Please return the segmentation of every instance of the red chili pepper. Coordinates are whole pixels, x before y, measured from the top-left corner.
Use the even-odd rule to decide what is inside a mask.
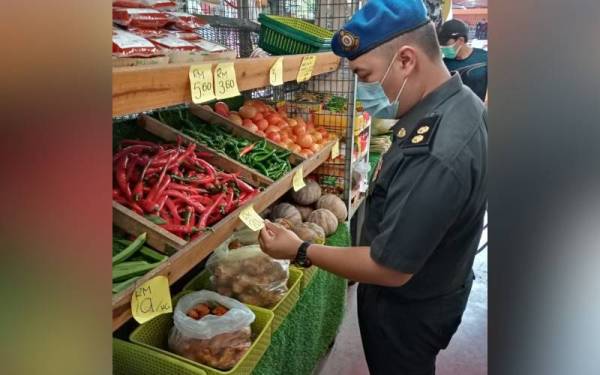
[[[157,211],[160,213],[163,212],[163,208],[165,204],[168,197],[167,195],[163,195],[159,198],[158,209]]]
[[[204,206],[197,202],[189,198],[182,193],[178,191],[174,190],[167,190],[165,193],[171,197],[175,197],[180,199],[190,206],[194,207],[197,211],[202,212],[203,212],[207,209]]]
[[[226,212],[231,212],[233,208],[233,204],[234,202],[233,197],[234,199],[234,193],[233,189],[229,189],[227,194],[226,205],[226,209],[225,207]]]
[[[193,207],[189,207],[187,219],[186,217],[186,226],[190,233],[194,225],[194,218],[195,214],[194,209]]]
[[[143,170],[139,180],[135,187],[134,186],[133,194],[133,198],[135,201],[139,201],[142,199],[144,190],[144,184],[143,184],[146,173],[149,167],[153,160],[151,157],[147,162]]]
[[[237,185],[241,191],[250,193],[255,191],[255,189],[251,186],[239,178],[236,177],[234,178]]]
[[[214,212],[215,208],[220,204],[223,199],[225,195],[225,193],[221,193],[219,196],[209,208],[204,213],[201,218],[199,224],[199,228],[203,228],[207,226],[207,221],[212,212]]]
[[[174,182],[170,182],[169,187],[170,189],[182,191],[187,192],[194,194],[196,194],[198,189],[193,187],[179,184]]]
[[[240,152],[240,157],[243,156],[253,150],[256,144],[257,143],[253,143],[243,148]]]
[[[177,207],[173,201],[167,195],[166,206],[170,214],[173,218],[176,224],[177,224],[181,223],[182,219],[180,215],[179,214]]]
[[[120,159],[122,157],[129,154],[134,153],[140,153],[144,151],[148,151],[152,150],[157,147],[156,146],[138,145],[133,145],[126,147],[117,152],[113,157],[113,163]]]
[[[202,204],[203,205],[211,205],[214,201],[210,198],[209,197],[204,195],[197,194],[195,195],[190,195],[189,198],[194,200]]]
[[[175,155],[172,155],[167,163],[164,167],[156,183],[152,188],[147,198],[150,201],[154,201],[156,200],[158,191],[162,185],[161,184],[165,176],[167,170],[171,161],[173,160],[174,156]]]
[[[206,174],[212,175],[216,175],[217,173],[216,169],[209,163],[202,159],[198,158],[194,158],[193,161],[197,163],[208,172],[210,172]]]
[[[121,157],[119,164],[117,168],[117,172],[116,177],[118,185],[125,197],[130,201],[132,194],[126,176],[126,171],[129,159],[126,154],[122,159]]]
[[[165,224],[161,226],[161,227],[170,232],[172,232],[176,234],[189,234],[198,232],[198,228],[194,227],[189,228],[185,225],[167,224]]]
[[[254,190],[256,191],[249,193],[245,193],[240,196],[239,203],[239,205],[242,205],[257,195],[258,195],[259,191],[258,190]]]

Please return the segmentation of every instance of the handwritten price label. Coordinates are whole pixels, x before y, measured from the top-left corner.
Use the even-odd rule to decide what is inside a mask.
[[[297,82],[303,82],[308,80],[311,78],[313,69],[316,61],[316,56],[312,55],[308,56],[305,56],[302,61],[297,75]]]
[[[331,158],[332,160],[338,157],[340,154],[339,140],[336,140],[336,142],[333,146],[331,150]]]
[[[279,57],[273,65],[270,70],[270,84],[273,86],[278,86],[283,84],[283,58]]]
[[[190,66],[189,74],[192,100],[195,104],[198,104],[213,100],[215,99],[213,80],[213,75],[211,69],[211,64],[205,64],[203,65],[194,65]]]
[[[236,79],[236,75],[235,70],[234,63],[230,62],[228,63],[224,63],[218,64],[215,70],[214,74],[215,90],[216,98],[220,100],[240,95]]]
[[[131,309],[134,319],[141,324],[150,320],[159,315],[173,312],[168,280],[166,276],[158,276],[137,287],[132,295],[131,304]]]
[[[251,205],[241,210],[239,217],[241,221],[253,231],[261,230],[264,226],[264,220],[257,214],[252,205]]]
[[[293,187],[294,191],[298,191],[304,187],[306,186],[306,185],[303,178],[303,170],[301,165],[295,174],[294,173],[293,180]]]

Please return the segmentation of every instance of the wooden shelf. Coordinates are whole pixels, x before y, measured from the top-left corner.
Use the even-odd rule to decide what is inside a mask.
[[[112,82],[113,116],[121,116],[184,103],[191,103],[191,99],[189,83],[189,70],[190,64],[167,64],[169,65],[113,68]],[[235,64],[236,76],[239,90],[244,91],[269,86],[269,70],[279,56],[261,58],[247,58],[232,60]],[[313,76],[331,72],[337,70],[341,59],[331,52],[313,53],[317,58],[313,71]],[[285,55],[283,65],[283,82],[294,81],[304,55]],[[209,62],[215,67],[218,62]]]
[[[329,141],[318,153],[304,161],[285,176],[274,182],[251,201],[230,214],[214,226],[212,233],[188,243],[175,253],[165,262],[141,278],[133,285],[118,295],[113,296],[112,303],[113,316],[112,321],[113,332],[121,326],[131,318],[131,311],[130,307],[131,295],[137,286],[158,275],[162,275],[167,277],[171,285],[178,280],[213,252],[215,248],[232,234],[234,230],[242,224],[238,217],[241,210],[249,204],[252,204],[257,212],[261,212],[285,194],[292,186],[292,178],[301,166],[305,177],[328,159],[335,141]]]

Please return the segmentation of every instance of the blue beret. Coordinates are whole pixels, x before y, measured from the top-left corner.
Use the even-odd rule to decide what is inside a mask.
[[[418,28],[429,22],[427,11],[422,0],[369,0],[361,9],[357,11],[341,30],[337,31],[332,39],[332,50],[337,55],[352,60],[382,44],[402,34]]]

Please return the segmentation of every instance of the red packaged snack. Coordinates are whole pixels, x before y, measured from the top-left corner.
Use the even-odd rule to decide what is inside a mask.
[[[133,27],[129,27],[128,31],[145,38],[156,38],[165,36],[169,35],[169,31],[165,29],[149,29]]]
[[[154,29],[162,28],[169,23],[169,19],[167,15],[154,9],[132,8],[113,8],[113,22],[119,25],[127,27],[149,28]]]
[[[193,42],[196,46],[200,47],[202,50],[210,52],[222,52],[227,50],[226,48],[217,44],[210,42],[206,40],[199,40]]]
[[[113,29],[112,42],[113,40],[112,48],[113,56],[122,57],[150,57],[163,55],[164,53],[151,42],[144,38],[129,32],[117,29]]]
[[[172,35],[166,35],[168,36],[157,38],[151,38],[152,42],[162,47],[167,48],[171,50],[178,51],[197,51],[201,49],[199,47],[187,41],[178,38]]]
[[[190,14],[179,12],[166,12],[170,19],[174,24],[175,27],[181,30],[188,31],[192,31],[205,25],[206,23],[195,16]]]
[[[169,0],[113,0],[113,7],[134,8],[145,8],[164,9],[162,10],[171,9],[175,9],[177,4],[173,1]]]
[[[176,31],[172,30],[168,32],[168,34],[174,36],[174,37],[188,41],[192,41],[192,42],[201,40],[201,36],[193,32],[181,31]]]

